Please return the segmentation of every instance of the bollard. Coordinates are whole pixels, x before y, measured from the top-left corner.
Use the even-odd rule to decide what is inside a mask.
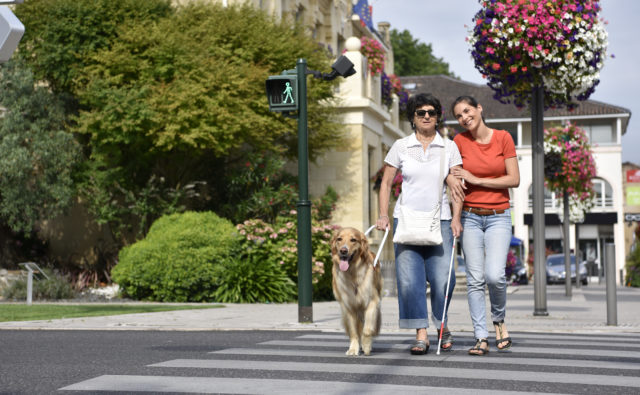
[[[620,281],[621,286],[625,287],[624,273],[624,269],[620,269],[619,271]]]
[[[605,243],[605,254],[606,258],[605,267],[606,294],[607,306],[607,325],[613,326],[617,326],[617,305],[616,284],[615,269],[616,271],[615,252],[615,248],[613,243]]]
[[[26,266],[28,271],[27,282],[27,305],[32,305],[32,300],[33,280],[33,271],[30,266]]]

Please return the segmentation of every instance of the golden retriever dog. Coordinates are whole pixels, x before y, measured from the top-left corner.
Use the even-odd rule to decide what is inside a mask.
[[[341,308],[343,325],[350,340],[349,348],[345,355],[359,355],[360,346],[365,355],[370,355],[373,337],[378,335],[381,325],[381,314],[380,307],[383,283],[380,266],[374,267],[374,256],[369,249],[369,245],[366,236],[359,230],[352,228],[343,228],[336,231],[331,242],[331,249],[333,265],[332,270],[333,277],[332,281],[333,293]]]

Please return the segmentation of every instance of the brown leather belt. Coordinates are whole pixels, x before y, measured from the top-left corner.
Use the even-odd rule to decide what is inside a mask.
[[[469,212],[478,215],[484,216],[504,213],[506,210],[503,209],[499,210],[480,208],[471,207],[467,206],[463,206],[463,211]]]

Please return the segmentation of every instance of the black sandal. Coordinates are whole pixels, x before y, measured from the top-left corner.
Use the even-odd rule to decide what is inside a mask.
[[[410,351],[411,355],[422,355],[427,354],[427,353],[429,349],[430,345],[428,344],[423,340],[416,340],[412,345]]]
[[[476,339],[476,344],[471,349],[470,348],[468,354],[473,355],[483,356],[489,353],[489,344],[487,340],[488,339]],[[482,347],[483,344],[486,344],[486,348]]]
[[[512,341],[510,337],[503,337],[503,330],[504,320],[502,320],[498,322],[493,322],[494,326],[497,326],[497,330],[496,333],[497,336],[496,341],[496,348],[498,348],[498,350],[505,350],[511,347],[512,343]],[[499,345],[505,342],[507,342],[506,346],[500,347],[501,346]]]
[[[444,329],[442,333],[441,350],[444,351],[448,351],[452,350],[453,342],[453,338],[451,333],[448,329]],[[438,335],[440,338],[440,329],[438,329]],[[449,344],[449,346],[445,347],[446,344]]]

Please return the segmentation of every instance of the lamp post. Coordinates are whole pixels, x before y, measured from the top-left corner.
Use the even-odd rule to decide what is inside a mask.
[[[544,90],[542,85],[533,86],[532,93],[531,107],[532,127],[532,145],[533,167],[532,172],[533,188],[533,228],[534,252],[534,316],[548,316],[546,292],[545,242],[545,236],[544,232],[545,224],[544,201],[544,147],[543,124],[544,94]]]

